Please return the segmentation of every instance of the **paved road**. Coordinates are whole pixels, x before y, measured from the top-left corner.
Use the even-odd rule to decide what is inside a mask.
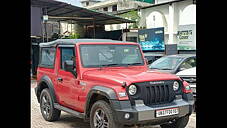
[[[90,128],[89,124],[88,123],[84,123],[83,120],[70,115],[70,114],[63,112],[61,114],[60,120],[58,121],[52,122],[48,122],[44,120],[41,114],[39,107],[39,103],[38,103],[33,89],[36,85],[36,83],[34,82],[32,82],[31,89],[31,124],[31,128]],[[190,116],[190,120],[186,128],[196,128],[196,115],[195,113]],[[161,128],[158,126],[147,126],[145,127],[141,127],[144,128]]]

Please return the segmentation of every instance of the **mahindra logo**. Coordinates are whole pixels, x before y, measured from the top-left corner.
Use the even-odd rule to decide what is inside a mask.
[[[164,84],[164,81],[151,81],[150,84]]]

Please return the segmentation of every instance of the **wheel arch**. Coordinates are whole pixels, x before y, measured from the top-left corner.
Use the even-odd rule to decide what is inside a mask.
[[[87,96],[87,98],[85,108],[85,119],[89,119],[90,113],[91,108],[94,103],[99,100],[103,100],[110,104],[110,101],[108,100],[116,100],[117,98],[115,91],[113,89],[102,86],[96,85],[98,86],[94,86],[89,92]]]
[[[52,81],[49,77],[45,75],[46,76],[43,76],[40,80],[36,89],[36,95],[39,103],[40,103],[40,99],[39,98],[41,93],[43,89],[48,88],[50,92],[51,98],[52,98],[54,103],[56,103],[57,102],[55,93],[54,86]]]

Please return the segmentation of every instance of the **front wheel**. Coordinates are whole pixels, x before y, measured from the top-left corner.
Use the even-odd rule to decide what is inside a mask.
[[[55,121],[59,119],[61,112],[61,111],[54,108],[53,99],[52,100],[50,94],[49,89],[43,89],[40,96],[40,107],[43,118],[47,121]]]
[[[91,109],[90,116],[90,122],[91,128],[122,128],[123,126],[119,124],[117,124],[113,118],[113,112],[110,106],[107,102],[100,100],[93,104],[93,105]]]
[[[170,123],[160,125],[161,127],[162,128],[185,128],[189,120],[189,115],[187,115],[185,116],[175,120]]]

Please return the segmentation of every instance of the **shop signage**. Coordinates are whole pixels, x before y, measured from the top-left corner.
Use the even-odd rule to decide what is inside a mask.
[[[159,50],[163,51],[165,50],[164,39],[164,27],[161,27],[159,28],[146,29],[140,30],[138,31],[138,35],[139,43],[141,46],[142,50],[147,51],[145,50],[154,51],[161,51]]]
[[[192,25],[181,25],[179,26],[177,36],[178,42],[177,46],[178,50],[196,50],[196,25],[194,24],[190,24]]]

